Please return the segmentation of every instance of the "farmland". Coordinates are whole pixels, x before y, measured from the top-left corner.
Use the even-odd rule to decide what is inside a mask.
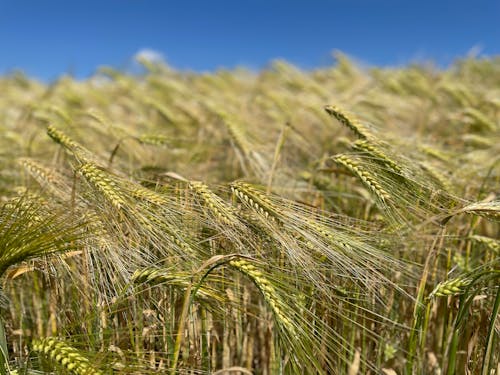
[[[132,75],[105,66],[85,81],[65,76],[48,85],[16,73],[0,78],[0,271],[2,279],[0,346],[2,350],[0,374],[150,374],[483,374],[500,373],[500,141],[500,59],[461,59],[445,70],[420,64],[396,68],[361,68],[339,53],[335,65],[306,72],[280,60],[257,72],[239,69],[202,73],[186,72],[144,60],[144,74]]]

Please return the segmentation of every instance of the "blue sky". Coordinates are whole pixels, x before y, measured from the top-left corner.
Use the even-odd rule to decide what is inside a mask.
[[[500,0],[449,1],[359,0],[282,0],[233,0],[229,1],[211,0],[89,0],[85,1],[23,0],[0,0],[0,75],[17,68],[30,75],[47,81],[68,72],[80,78],[88,76],[99,66],[109,65],[121,68],[129,67],[132,56],[144,49],[159,51],[174,68],[202,71],[242,65],[258,70],[274,58],[283,58],[303,68],[311,68],[330,64],[332,50],[340,50],[364,63],[371,65],[399,65],[418,60],[432,60],[441,65],[447,65],[456,58],[464,56],[474,47],[478,47],[482,55],[500,55]]]

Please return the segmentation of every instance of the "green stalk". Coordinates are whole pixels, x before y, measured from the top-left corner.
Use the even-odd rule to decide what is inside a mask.
[[[0,318],[0,352],[1,350],[0,357],[0,375],[7,375],[8,354],[7,341],[5,332],[4,323],[2,318]]]
[[[201,306],[200,305],[201,325],[201,350],[202,360],[201,358],[202,369],[208,373],[212,372],[211,371],[210,365],[210,361],[209,344],[207,334],[207,312],[205,307]]]
[[[181,314],[179,318],[179,327],[178,325],[177,335],[175,343],[171,369],[170,372],[171,375],[175,375],[177,369],[181,346],[184,333],[184,329],[190,305],[191,300],[191,296],[192,282],[191,282],[186,289]]]
[[[490,364],[494,358],[494,353],[492,350],[493,344],[495,340],[495,323],[498,317],[500,308],[500,287],[497,287],[497,292],[494,306],[492,311],[490,323],[487,338],[487,343],[483,357],[482,371],[480,375],[486,375],[490,374]]]
[[[418,287],[417,299],[415,303],[414,312],[414,318],[409,340],[408,353],[408,359],[406,365],[406,374],[414,374],[414,362],[417,350],[419,338],[421,331],[423,319],[423,313],[425,310],[424,297],[427,280],[429,275],[430,261],[435,256],[437,243],[442,238],[440,237],[444,234],[442,230],[436,237],[433,243],[426,259],[422,277]]]

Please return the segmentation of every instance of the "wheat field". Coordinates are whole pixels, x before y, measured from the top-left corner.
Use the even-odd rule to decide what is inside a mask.
[[[395,68],[361,68],[340,53],[334,66],[305,71],[279,60],[258,72],[239,69],[202,73],[179,71],[144,59],[144,74],[131,75],[105,66],[89,79],[77,80],[65,75],[49,85],[16,73],[0,77],[0,262],[1,288],[0,374],[425,374],[500,374],[500,58],[463,58],[444,70],[426,64]]]

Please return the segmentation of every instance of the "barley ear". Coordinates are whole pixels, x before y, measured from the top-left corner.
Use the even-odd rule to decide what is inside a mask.
[[[229,260],[229,264],[243,274],[249,277],[254,283],[262,294],[266,302],[272,311],[277,321],[285,327],[291,334],[295,334],[295,328],[292,322],[283,309],[280,297],[277,293],[276,290],[269,280],[252,264],[248,261],[243,259]]]
[[[368,139],[373,137],[372,133],[368,127],[360,122],[356,117],[350,114],[336,106],[332,105],[328,105],[324,107],[326,112],[337,120],[343,125],[350,129],[355,135],[362,139]]]
[[[120,193],[117,184],[103,171],[99,167],[92,163],[84,163],[77,171],[94,187],[115,207],[119,209],[127,204],[126,202]]]
[[[344,166],[360,179],[383,203],[391,199],[391,195],[385,190],[382,187],[376,179],[370,172],[366,170],[355,160],[347,155],[341,154],[332,157],[332,160],[337,163]]]
[[[56,363],[63,367],[71,373],[77,375],[101,375],[104,373],[93,366],[88,358],[79,350],[71,346],[65,342],[55,338],[49,337],[41,340],[38,339],[34,340],[32,346],[33,350],[41,355],[51,363]]]
[[[235,225],[239,221],[232,207],[227,205],[223,200],[209,189],[207,185],[199,181],[189,181],[189,187],[204,201],[208,208],[213,214],[217,218],[223,223],[231,226]]]
[[[438,284],[430,294],[429,297],[430,298],[436,297],[453,296],[459,295],[464,293],[466,288],[471,284],[471,279],[463,277],[458,277],[456,278],[447,280],[442,282]]]

